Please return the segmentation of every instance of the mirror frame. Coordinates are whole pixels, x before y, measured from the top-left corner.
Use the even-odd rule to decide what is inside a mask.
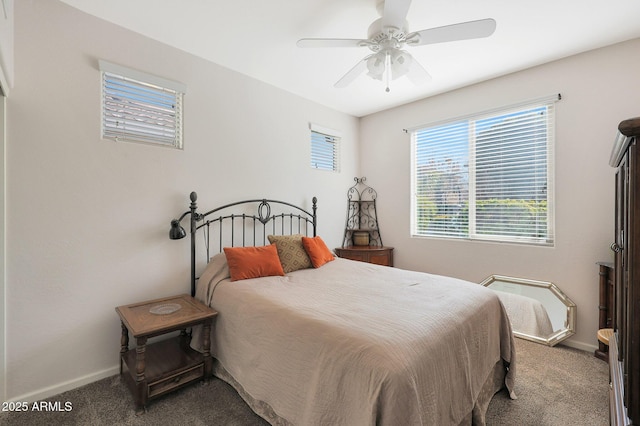
[[[546,338],[543,338],[539,336],[531,335],[513,330],[514,336],[524,339],[550,346],[554,346],[562,341],[567,339],[575,334],[575,328],[577,313],[577,307],[575,303],[553,283],[549,282],[520,278],[497,275],[491,275],[480,283],[487,288],[491,284],[497,281],[524,285],[533,287],[549,289],[566,307],[566,314],[565,327],[553,333]]]

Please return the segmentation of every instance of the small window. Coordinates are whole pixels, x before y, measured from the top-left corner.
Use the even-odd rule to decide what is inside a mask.
[[[106,62],[100,60],[100,69],[102,73],[102,138],[120,141],[141,142],[183,149],[182,114],[183,95],[186,91],[184,85]]]
[[[311,167],[316,169],[334,171],[339,171],[339,143],[341,138],[339,132],[312,124],[310,125],[311,133]]]
[[[551,99],[450,121],[412,131],[412,236],[420,236],[513,242],[533,244],[552,245],[554,241],[553,212],[553,157],[554,135],[554,104],[559,95]]]

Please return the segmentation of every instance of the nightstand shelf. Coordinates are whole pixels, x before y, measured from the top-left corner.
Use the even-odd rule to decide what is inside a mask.
[[[145,377],[148,389],[148,398],[150,399],[176,389],[189,383],[204,378],[204,364],[202,354],[188,347],[188,340],[183,335],[146,346],[145,357]],[[135,388],[136,348],[126,351],[123,357],[125,378],[130,388]]]

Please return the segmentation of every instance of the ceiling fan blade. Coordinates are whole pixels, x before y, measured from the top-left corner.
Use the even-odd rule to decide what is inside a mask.
[[[384,0],[384,10],[382,16],[382,26],[385,27],[389,26],[401,29],[404,27],[405,22],[411,2],[411,0]]]
[[[360,61],[341,78],[334,84],[334,87],[339,88],[345,88],[350,84],[359,76],[367,70],[367,61],[372,55],[368,55]]]
[[[367,40],[355,39],[345,39],[323,38],[304,38],[297,41],[297,46],[303,48],[331,47],[361,47]]]
[[[489,18],[480,20],[466,22],[419,31],[407,35],[407,44],[416,46],[454,41],[487,37],[493,34],[496,28],[496,20]],[[413,35],[416,34],[420,37],[418,41],[412,41],[412,37],[418,38]]]
[[[409,80],[415,85],[420,85],[425,83],[431,80],[432,78],[431,76],[421,64],[414,58],[412,58],[410,68],[406,75]]]

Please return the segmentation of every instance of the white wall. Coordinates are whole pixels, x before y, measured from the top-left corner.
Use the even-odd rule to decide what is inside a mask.
[[[14,44],[13,40],[14,32],[14,0],[2,0],[0,3],[0,84],[5,94],[8,94],[10,89],[13,85],[14,63]]]
[[[120,332],[115,306],[189,291],[189,241],[169,241],[169,221],[187,209],[191,190],[197,191],[202,210],[243,198],[264,197],[282,199],[311,208],[311,196],[319,197],[319,233],[331,247],[340,244],[343,231],[347,189],[359,173],[357,157],[359,134],[358,119],[329,109],[79,12],[57,1],[21,0],[15,10],[15,83],[7,104],[8,124],[7,155],[7,275],[7,398],[38,399],[117,372]],[[100,81],[98,58],[186,83],[184,151],[138,144],[118,143],[100,139]],[[309,121],[343,132],[340,174],[313,170],[309,166]]]
[[[1,113],[0,118],[0,154],[1,158],[0,171],[0,265],[0,399],[6,401],[5,334],[5,299],[6,267],[5,232],[6,228],[5,213],[5,193],[6,189],[5,156],[5,96],[9,93],[13,75],[13,24],[14,20],[13,7],[13,0],[5,0],[1,3],[4,7],[0,19],[0,89],[2,93],[0,100]]]
[[[640,39],[572,57],[365,117],[361,121],[361,172],[377,190],[381,230],[386,245],[395,246],[396,266],[452,276],[479,282],[490,275],[497,274],[555,282],[577,305],[577,333],[568,344],[586,349],[595,349],[598,314],[598,268],[595,262],[613,260],[609,246],[613,240],[614,170],[607,165],[618,123],[622,120],[640,115],[640,81],[637,76],[640,65]],[[561,92],[562,100],[557,103],[556,137],[556,245],[552,248],[492,243],[410,238],[410,138],[402,129],[508,105]]]

